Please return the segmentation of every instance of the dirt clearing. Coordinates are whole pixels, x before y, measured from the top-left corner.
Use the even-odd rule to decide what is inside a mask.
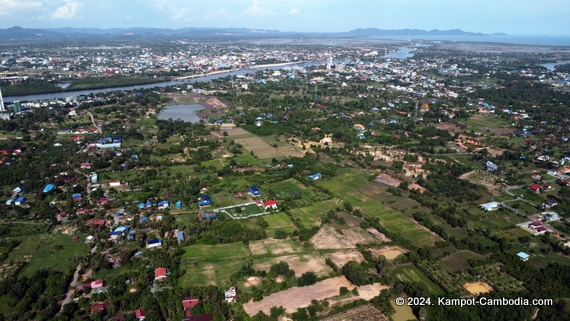
[[[346,251],[330,253],[324,254],[324,257],[332,260],[334,264],[341,268],[347,263],[350,261],[362,262],[364,259],[363,255],[359,252],[354,250],[350,251]]]
[[[334,228],[329,225],[323,225],[319,231],[310,239],[311,244],[317,249],[352,249],[356,247],[346,240],[344,236],[337,232]]]
[[[473,295],[477,295],[483,293],[488,293],[493,291],[493,288],[488,284],[484,282],[476,282],[474,283],[466,283],[463,287]]]
[[[354,246],[358,244],[367,244],[378,243],[374,236],[370,234],[361,228],[359,227],[350,227],[352,228],[342,230],[342,233],[347,242],[348,242]]]
[[[371,248],[368,250],[372,253],[373,257],[377,257],[381,255],[385,257],[386,259],[391,260],[395,259],[397,257],[408,252],[407,250],[398,246],[387,246],[389,247],[377,248]]]
[[[332,272],[332,269],[325,263],[325,259],[323,257],[316,254],[306,254],[304,255],[290,255],[275,257],[269,260],[265,259],[263,262],[255,263],[253,267],[257,270],[262,270],[269,271],[271,265],[284,261],[288,263],[290,268],[294,271],[296,276],[301,276],[304,272],[313,271],[319,276],[325,276]]]
[[[375,238],[381,242],[391,242],[392,240],[382,233],[379,232],[379,231],[372,227],[366,229],[368,232],[375,236]]]
[[[299,248],[295,248],[291,240],[283,240],[277,239],[270,238],[262,240],[249,242],[249,245],[252,255],[263,255],[268,254],[279,255],[298,252],[301,250]]]
[[[292,313],[301,307],[306,307],[310,305],[312,300],[321,301],[339,295],[339,288],[346,287],[351,291],[355,286],[343,276],[338,277],[331,278],[318,282],[312,286],[300,287],[294,287],[290,289],[272,294],[264,298],[260,301],[256,302],[251,301],[243,305],[245,312],[252,317],[260,311],[269,314],[272,306],[283,306],[288,313]]]

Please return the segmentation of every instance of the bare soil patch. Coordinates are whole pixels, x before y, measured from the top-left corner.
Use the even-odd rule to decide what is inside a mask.
[[[371,305],[364,305],[349,310],[339,314],[322,319],[322,321],[360,321],[364,320],[369,321],[388,321],[389,319],[383,312],[377,309]]]
[[[363,230],[362,228],[358,227],[350,227],[352,228],[342,230],[342,233],[346,240],[348,242],[354,246],[358,244],[367,244],[376,243],[376,239],[370,234]]]
[[[490,156],[495,157],[499,156],[503,154],[505,150],[503,149],[486,148]]]
[[[411,190],[417,189],[420,193],[424,193],[426,190],[425,188],[415,183],[413,183],[408,185],[408,189]]]
[[[365,230],[367,231],[373,235],[381,242],[390,242],[393,241],[382,233],[379,232],[379,231],[372,227],[368,228]]]
[[[253,241],[249,243],[249,247],[253,255],[263,255],[271,253],[271,254],[278,255],[290,253],[294,253],[299,251],[299,249],[294,249],[290,242],[287,240],[283,240],[277,239],[270,238],[257,241]]]
[[[332,270],[325,262],[324,258],[315,254],[306,254],[304,255],[290,255],[275,257],[269,260],[262,262],[254,264],[254,268],[257,270],[262,270],[269,271],[271,265],[283,261],[288,263],[290,268],[294,271],[296,276],[299,276],[306,272],[311,271],[315,272],[319,276],[325,276],[329,274]]]
[[[260,279],[257,277],[250,277],[246,280],[248,281],[244,283],[244,287],[249,287],[256,286],[260,283]]]
[[[268,315],[270,312],[270,308],[274,306],[283,306],[288,313],[296,312],[297,308],[306,307],[311,304],[311,300],[315,300],[319,301],[339,295],[339,289],[344,286],[351,290],[356,287],[342,275],[338,277],[331,278],[318,282],[314,285],[303,287],[294,287],[290,289],[272,294],[264,298],[260,301],[256,302],[251,301],[243,305],[245,311],[248,315],[252,316],[262,311]]]
[[[483,293],[488,293],[493,291],[493,288],[488,284],[484,282],[476,282],[474,283],[466,283],[463,287],[473,295],[477,295]]]
[[[475,184],[479,184],[485,186],[489,191],[489,192],[495,196],[499,196],[501,194],[500,187],[496,182],[496,177],[490,173],[483,170],[475,170],[463,174],[458,178],[462,179],[467,180]]]
[[[240,144],[249,151],[253,151],[258,157],[262,159],[269,158],[273,158],[283,156],[277,149],[271,146],[258,137],[252,137],[250,138],[240,139],[236,139],[235,142]]]
[[[375,181],[388,186],[395,187],[400,186],[398,185],[402,182],[401,181],[396,179],[389,175],[388,174],[382,173],[375,178]]]
[[[402,254],[404,254],[408,252],[407,250],[401,247],[397,246],[386,246],[388,247],[378,248],[371,248],[368,250],[372,253],[373,257],[377,257],[381,255],[385,257],[389,260],[392,260],[398,256]]]
[[[515,129],[513,128],[493,128],[489,130],[491,131],[490,132],[500,135],[509,135],[513,133],[514,133]]]
[[[365,300],[370,300],[377,296],[381,290],[390,288],[390,286],[379,284],[381,283],[373,283],[373,284],[361,286],[359,287],[358,288],[359,297]]]
[[[361,262],[365,260],[364,259],[363,255],[359,252],[354,250],[349,250],[351,251],[346,251],[330,253],[324,254],[324,257],[332,260],[334,264],[341,268],[347,263],[351,261]]]
[[[233,136],[237,136],[250,134],[251,133],[247,131],[242,128],[237,127],[230,130],[227,130],[228,136],[232,137]]]
[[[359,218],[348,214],[349,213],[343,212],[338,212],[337,211],[336,216],[343,219],[347,225],[352,227],[356,226],[360,226],[360,225],[363,221],[363,220]]]
[[[346,240],[344,236],[337,232],[332,226],[328,225],[323,225],[319,231],[310,239],[311,244],[317,249],[351,249],[356,247]]]

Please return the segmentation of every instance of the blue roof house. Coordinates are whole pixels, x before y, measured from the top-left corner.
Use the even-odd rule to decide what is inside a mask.
[[[321,178],[322,176],[322,174],[320,173],[316,173],[307,177],[310,178],[312,180],[317,180]]]
[[[211,204],[211,200],[209,196],[210,195],[203,195],[200,202],[197,204],[201,207],[210,206]]]
[[[181,201],[177,201],[175,204],[176,208],[179,209],[181,208],[182,204],[182,202]]]
[[[149,222],[149,218],[150,217],[144,216],[140,218],[140,223],[144,223]]]
[[[521,252],[517,253],[517,256],[523,261],[527,261],[530,256],[530,255],[524,252]]]
[[[357,138],[361,139],[365,139],[365,135],[363,133],[359,133],[358,135],[357,133]]]
[[[248,188],[250,194],[255,197],[261,195],[261,193],[256,187],[252,186]]]
[[[20,206],[18,205],[22,205],[25,202],[26,198],[22,196],[18,197],[15,201],[15,205]]]
[[[182,231],[178,231],[177,233],[176,231],[176,236],[179,243],[184,241],[185,239],[184,232]]]
[[[43,192],[43,193],[47,193],[54,189],[55,185],[53,184],[48,184],[44,187]]]

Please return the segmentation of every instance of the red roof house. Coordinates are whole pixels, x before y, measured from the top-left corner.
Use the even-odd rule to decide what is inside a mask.
[[[264,208],[266,209],[270,208],[273,209],[277,209],[277,202],[274,200],[269,200],[264,203]]]
[[[135,317],[139,320],[144,320],[145,318],[145,314],[143,310],[141,309],[143,308],[140,308],[135,311]]]
[[[109,304],[106,302],[101,303],[95,304],[90,307],[90,311],[92,312],[97,311],[103,311],[106,307]]]
[[[165,268],[159,268],[155,269],[155,280],[158,280],[163,279],[167,277],[167,269]]]
[[[540,192],[540,188],[541,188],[539,184],[531,184],[529,187],[531,190],[537,193]]]

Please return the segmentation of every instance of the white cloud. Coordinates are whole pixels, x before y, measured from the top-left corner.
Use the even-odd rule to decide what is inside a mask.
[[[299,9],[296,8],[292,8],[289,12],[289,14],[296,14],[300,13]]]
[[[14,11],[21,10],[27,10],[41,7],[43,3],[31,1],[11,0],[0,0],[0,16],[8,16],[14,14]]]
[[[79,18],[78,14],[78,10],[80,5],[79,3],[73,2],[68,0],[66,4],[57,8],[52,14],[51,17],[55,19],[68,19],[66,20]]]
[[[245,9],[245,10],[242,15],[262,16],[270,16],[275,15],[275,13],[269,9],[265,8],[266,7],[261,6],[258,0],[253,0],[253,2],[251,6]]]

